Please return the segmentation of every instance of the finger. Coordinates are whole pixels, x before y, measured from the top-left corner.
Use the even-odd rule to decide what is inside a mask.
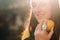
[[[54,32],[53,33],[53,28],[52,28],[48,35],[49,37],[50,38],[51,38]]]
[[[36,35],[40,33],[41,31],[41,27],[43,23],[43,21],[41,21],[37,26],[35,30],[34,35]]]
[[[42,20],[37,26],[35,30],[36,31],[37,30],[41,30],[43,22]]]

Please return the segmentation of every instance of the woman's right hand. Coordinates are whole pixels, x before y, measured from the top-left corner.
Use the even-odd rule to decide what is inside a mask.
[[[51,29],[49,33],[45,30],[40,29],[42,28],[43,21],[41,21],[40,24],[38,24],[36,28],[34,33],[35,37],[35,40],[50,40],[53,34],[53,28]]]

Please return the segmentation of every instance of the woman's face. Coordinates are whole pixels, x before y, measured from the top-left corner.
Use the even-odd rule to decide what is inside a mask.
[[[46,19],[44,18],[49,18],[51,14],[51,8],[50,1],[48,0],[33,0],[32,7],[33,5],[33,13],[37,19],[37,20]]]

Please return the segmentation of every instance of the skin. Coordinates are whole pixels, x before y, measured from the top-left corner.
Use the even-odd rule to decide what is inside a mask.
[[[37,25],[37,26],[34,33],[35,37],[35,40],[50,40],[53,34],[53,28],[51,29],[49,33],[45,30],[43,30],[41,29],[43,22],[42,20],[41,23]],[[44,22],[46,22],[45,20]]]
[[[39,20],[45,19],[49,19],[51,15],[51,5],[49,0],[33,0],[32,4],[33,8],[33,13],[35,16],[38,22],[41,22]]]
[[[50,40],[52,35],[53,35],[53,28],[51,29],[49,33],[45,30],[41,30],[42,25],[45,21],[46,24],[46,22],[51,16],[51,5],[49,0],[33,0],[33,4],[32,2],[33,8],[33,14],[34,14],[36,18],[39,23],[36,28],[35,31],[34,35],[35,33],[35,40]],[[47,20],[46,21],[46,19],[47,19]]]

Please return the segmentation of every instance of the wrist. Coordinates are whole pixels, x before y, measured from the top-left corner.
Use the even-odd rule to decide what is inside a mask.
[[[49,40],[51,39],[47,39],[43,37],[38,36],[40,35],[35,35],[35,40]]]

